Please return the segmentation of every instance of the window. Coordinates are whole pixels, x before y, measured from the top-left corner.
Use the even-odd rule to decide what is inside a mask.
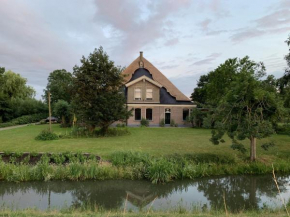
[[[183,120],[185,121],[189,115],[189,109],[183,109]]]
[[[152,110],[153,109],[150,108],[146,109],[146,120],[152,120]]]
[[[136,108],[135,111],[135,120],[141,120],[141,109],[140,108]]]
[[[146,100],[152,100],[153,96],[153,91],[150,87],[150,89],[146,89]]]
[[[134,93],[134,99],[137,100],[141,100],[141,89],[139,88],[135,88]]]

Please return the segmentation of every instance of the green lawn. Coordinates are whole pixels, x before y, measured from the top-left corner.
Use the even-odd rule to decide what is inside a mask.
[[[230,149],[230,139],[225,137],[226,143],[218,145],[213,145],[209,140],[211,135],[210,130],[204,129],[182,128],[129,128],[131,135],[119,137],[103,138],[89,138],[67,139],[63,139],[51,141],[36,141],[34,137],[49,126],[45,125],[32,125],[25,127],[2,131],[0,131],[0,151],[43,152],[59,152],[70,151],[75,152],[79,151],[93,153],[105,157],[116,151],[137,151],[146,152],[155,155],[164,155],[178,153],[182,154],[187,153],[207,153],[220,154],[241,155],[236,151]],[[266,160],[275,158],[281,155],[290,155],[290,137],[286,135],[275,135],[271,137],[263,140],[258,140],[258,157]],[[277,145],[268,151],[262,150],[259,144],[266,141],[274,141]],[[58,127],[60,125],[53,125],[53,132],[60,133],[71,130]],[[249,142],[245,141],[246,148],[249,148]]]

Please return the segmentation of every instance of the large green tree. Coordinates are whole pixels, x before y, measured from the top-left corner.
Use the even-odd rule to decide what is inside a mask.
[[[256,140],[267,137],[274,133],[274,129],[273,124],[277,122],[282,116],[285,111],[282,103],[275,88],[269,88],[262,79],[265,75],[265,68],[263,64],[252,61],[247,57],[242,59],[236,60],[236,65],[234,73],[236,75],[228,86],[227,92],[219,99],[218,103],[213,115],[215,122],[215,128],[212,132],[212,136],[211,140],[215,145],[225,141],[222,138],[225,133],[232,139],[233,143],[232,148],[245,151],[244,146],[238,141],[248,139],[250,144],[250,157],[251,161],[256,160]],[[262,147],[267,148],[270,144],[263,144]]]
[[[285,41],[289,48],[289,52],[286,56],[285,54],[285,58],[287,65],[284,75],[279,79],[278,80],[278,84],[280,93],[284,100],[284,106],[290,109],[290,34],[288,38],[286,41]]]
[[[236,75],[237,68],[240,67],[247,67],[247,66],[239,62],[237,58],[236,58],[226,60],[223,64],[219,65],[216,69],[210,72],[206,75],[201,76],[198,82],[197,86],[191,96],[192,100],[198,103],[204,104],[208,107],[214,107],[218,104],[220,99],[226,94],[230,87],[230,85]]]
[[[13,72],[14,71],[9,70],[9,71],[4,72],[2,76],[2,84],[0,87],[0,91],[4,93],[3,94],[8,96],[10,98],[21,98],[34,97],[35,93],[35,90],[31,87],[27,85],[27,79],[26,79],[22,77],[18,74]]]
[[[23,109],[20,107],[21,108],[16,107],[15,101],[24,100],[30,99],[34,97],[35,93],[35,90],[31,87],[27,85],[27,80],[18,74],[11,71],[7,71],[2,67],[0,67],[0,122],[3,121],[8,121],[13,118],[17,117],[18,113],[15,109]]]
[[[73,102],[75,110],[78,114],[79,117],[93,129],[97,126],[100,126],[105,133],[111,124],[116,121],[125,120],[131,115],[131,111],[127,111],[125,104],[126,101],[123,89],[123,78],[121,74],[122,68],[115,66],[113,61],[109,60],[109,56],[104,51],[102,47],[98,48],[86,58],[82,56],[81,62],[81,66],[75,66],[73,74]]]
[[[207,75],[202,75],[199,80],[196,87],[191,95],[191,99],[195,102],[201,104],[205,104],[206,102],[206,90],[205,86],[207,85],[209,78],[209,76]]]
[[[71,98],[72,78],[72,74],[64,69],[60,69],[62,70],[55,70],[49,74],[48,79],[48,83],[45,90],[44,91],[43,99],[47,102],[48,91],[50,91],[51,95],[51,103],[53,104],[57,102],[59,100],[63,100],[69,103],[71,102]]]

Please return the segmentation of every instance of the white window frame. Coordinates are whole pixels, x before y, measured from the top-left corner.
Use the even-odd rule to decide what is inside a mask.
[[[153,88],[146,88],[146,100],[153,100]],[[147,93],[151,93],[151,98],[147,98]],[[151,90],[151,92],[148,92],[148,90]]]
[[[143,100],[142,99],[142,88],[138,87],[137,86],[134,90],[134,100],[139,101]],[[140,90],[140,98],[136,98],[136,91],[137,89]]]

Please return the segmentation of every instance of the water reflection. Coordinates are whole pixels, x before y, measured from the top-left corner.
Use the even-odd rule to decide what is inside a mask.
[[[203,178],[192,181],[177,181],[161,185],[154,185],[146,181],[134,181],[122,180],[73,182],[63,181],[41,182],[16,183],[0,182],[0,204],[14,208],[21,209],[31,207],[35,207],[44,210],[50,208],[60,208],[64,206],[72,208],[78,208],[82,206],[102,207],[106,209],[121,209],[127,196],[128,200],[128,208],[137,210],[148,207],[156,197],[157,198],[153,205],[154,209],[164,209],[171,208],[179,204],[182,198],[182,206],[188,209],[192,208],[192,204],[200,204],[205,207],[220,208],[224,207],[223,195],[225,195],[226,204],[229,210],[236,211],[247,209],[256,209],[262,206],[266,202],[273,203],[274,200],[279,205],[277,198],[277,190],[271,176],[229,176],[227,177]],[[289,184],[290,176],[281,176],[277,179],[284,197],[288,200],[290,196],[290,188]]]

